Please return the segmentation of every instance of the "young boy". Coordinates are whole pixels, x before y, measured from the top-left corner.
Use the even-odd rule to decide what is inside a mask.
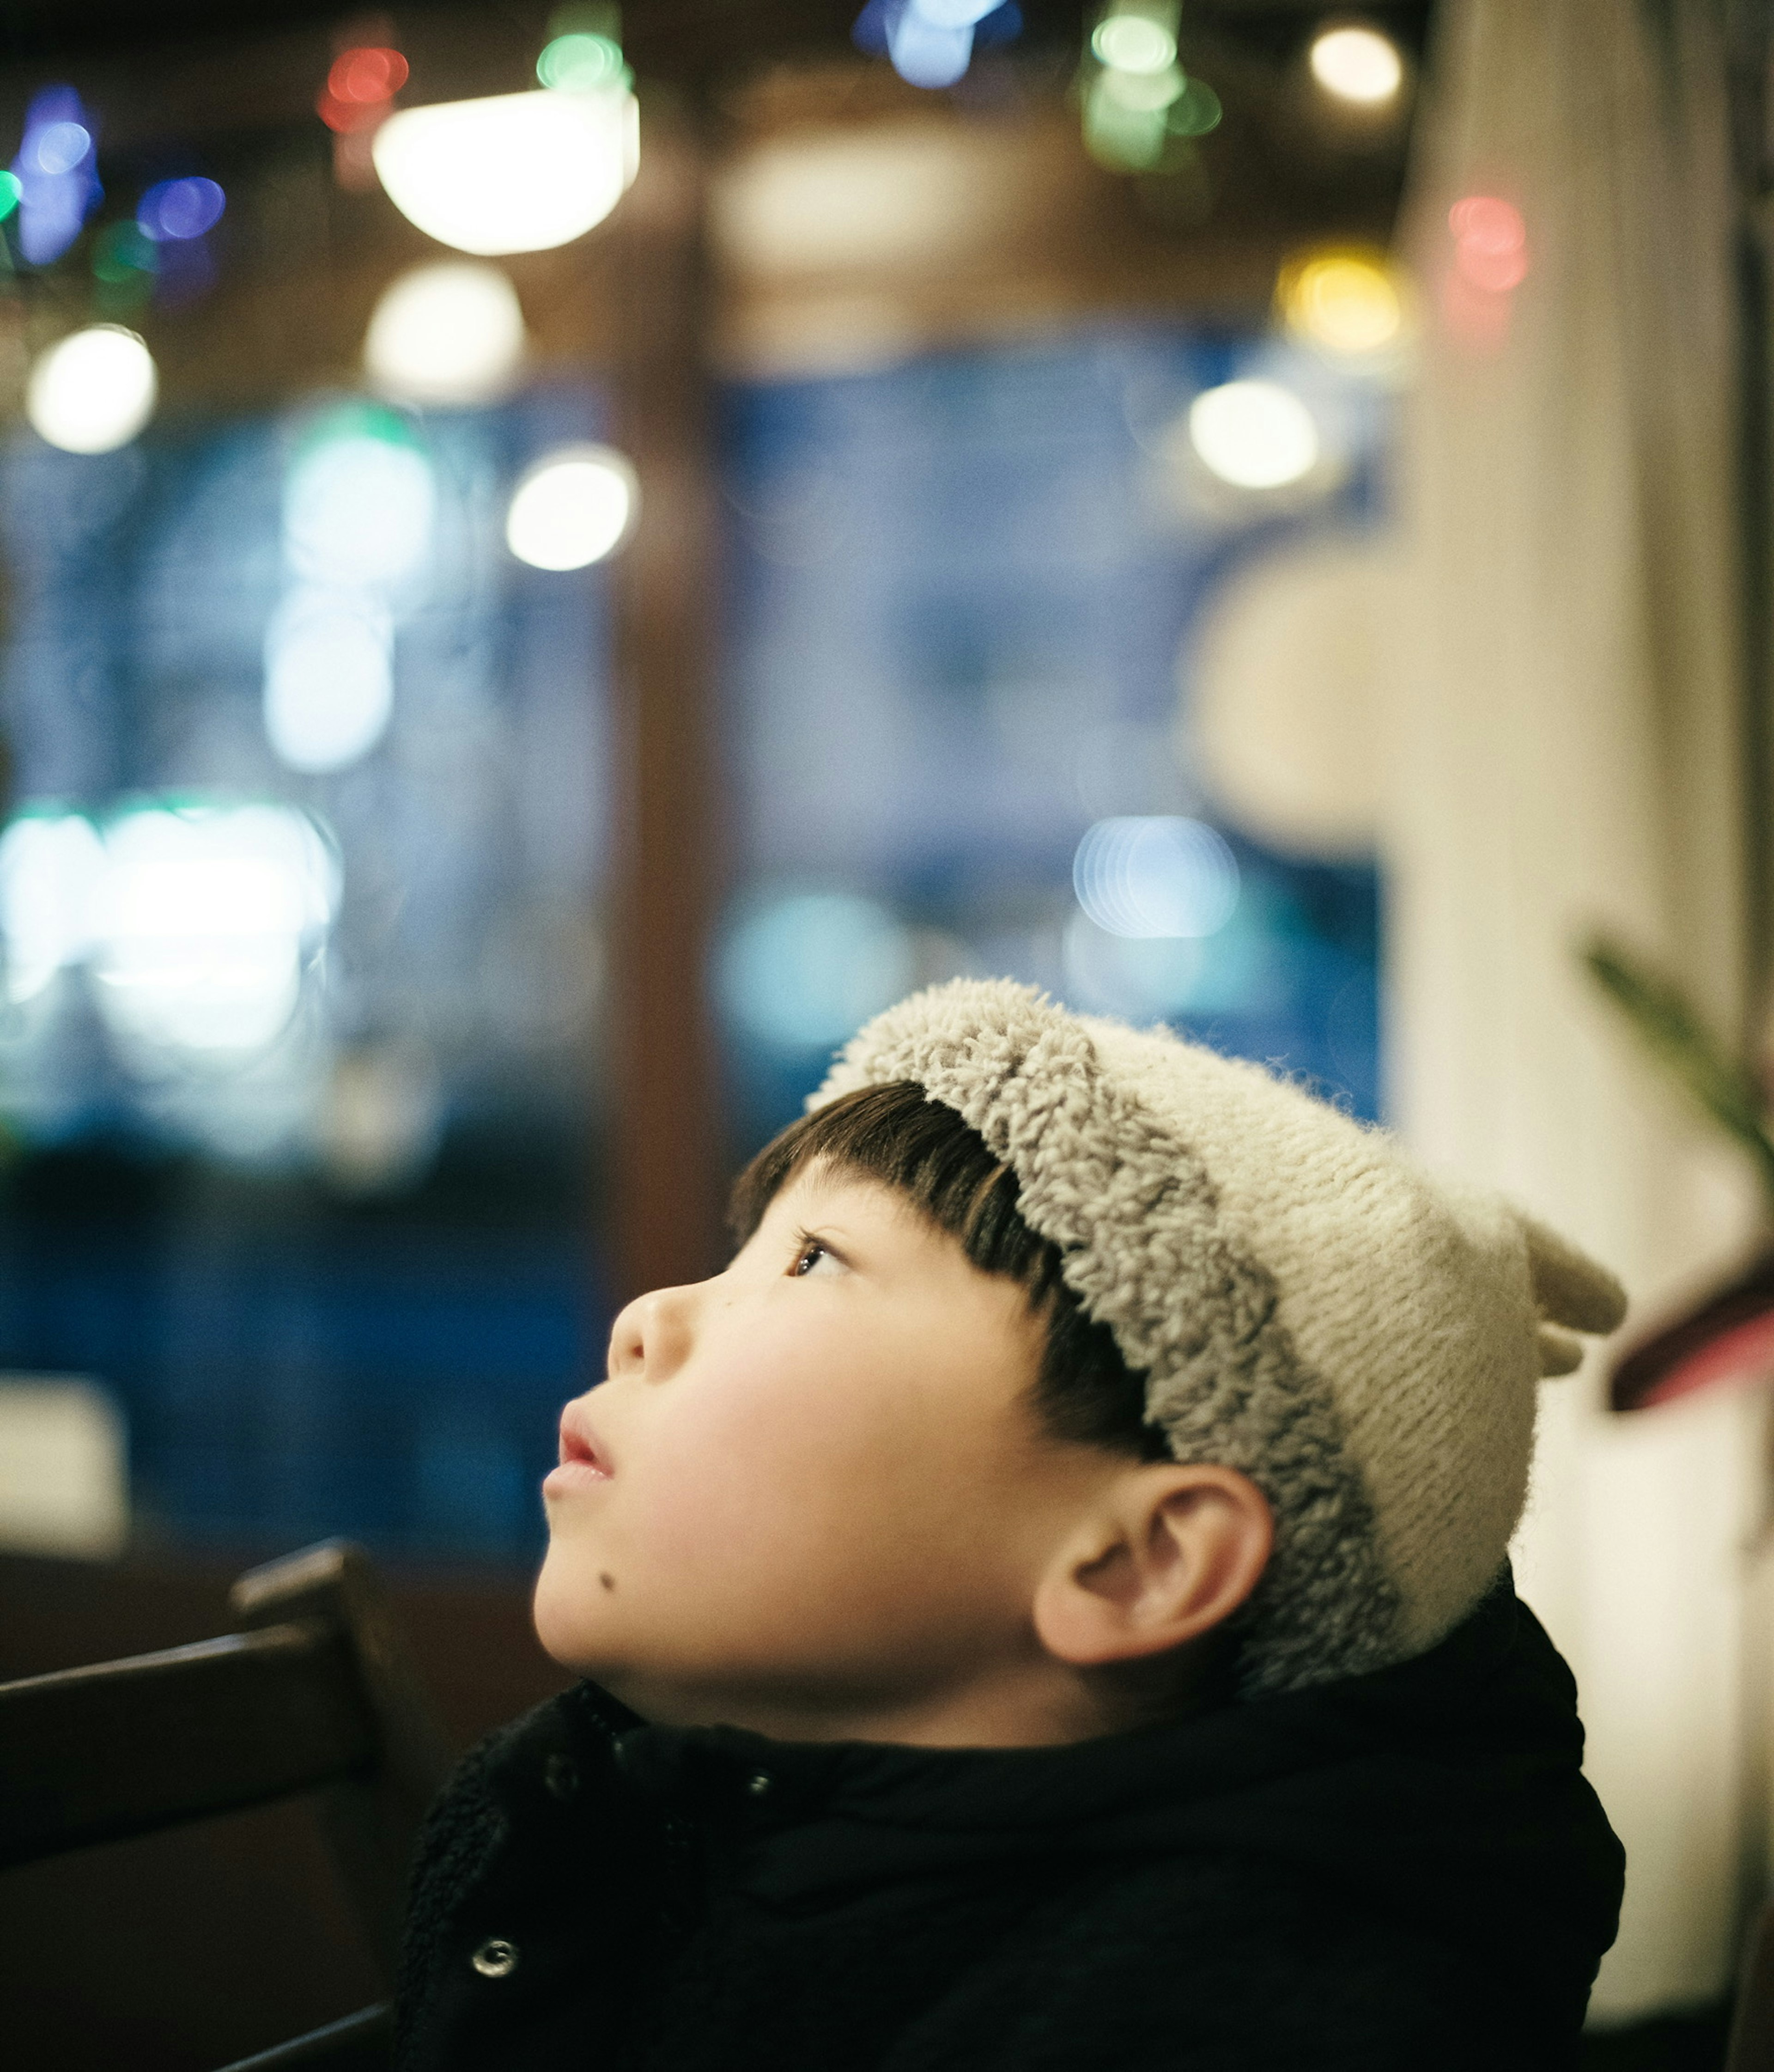
[[[1575,1330],[1612,1330],[1624,1299],[1606,1272],[1506,1205],[1432,1184],[1388,1141],[1263,1072],[1172,1038],[1073,1016],[1011,984],[959,981],[901,1003],[856,1038],[804,1118],[762,1152],[737,1183],[738,1256],[712,1281],[646,1296],[616,1320],[606,1383],[565,1409],[535,1615],[545,1646],[588,1679],[471,1755],[433,1817],[417,1872],[400,2016],[408,2072],[1076,2072],[1567,2067],[1621,1894],[1621,1852],[1585,1780],[1571,1677],[1510,1585],[1505,1552],[1526,1489],[1538,1377],[1576,1364]]]

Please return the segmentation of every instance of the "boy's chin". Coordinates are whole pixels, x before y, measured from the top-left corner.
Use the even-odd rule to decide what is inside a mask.
[[[605,1663],[606,1649],[599,1645],[600,1605],[595,1601],[601,1588],[597,1573],[581,1575],[582,1564],[562,1553],[552,1542],[536,1579],[532,1604],[532,1624],[543,1649],[561,1666],[578,1675],[596,1679]]]

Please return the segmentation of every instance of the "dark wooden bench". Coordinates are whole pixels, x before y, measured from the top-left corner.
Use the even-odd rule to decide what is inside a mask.
[[[0,1684],[0,1869],[302,1794],[312,1794],[376,1967],[392,1995],[408,1865],[420,1821],[448,1770],[446,1743],[396,1634],[366,1556],[351,1546],[332,1541],[247,1572],[230,1593],[240,1630],[216,1640]],[[392,2012],[387,1998],[336,2023],[240,2062],[231,2072],[302,2066],[315,2072],[363,2072],[389,2063]]]

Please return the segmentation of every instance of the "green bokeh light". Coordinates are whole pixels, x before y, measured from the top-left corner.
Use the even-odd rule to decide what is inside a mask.
[[[1091,37],[1091,47],[1104,66],[1133,75],[1162,72],[1176,61],[1177,48],[1175,34],[1165,24],[1141,12],[1112,13],[1098,25]]]
[[[1168,105],[1167,126],[1172,136],[1191,138],[1205,135],[1218,126],[1224,112],[1218,95],[1203,80],[1191,77],[1180,96]]]
[[[544,47],[536,63],[538,80],[546,88],[566,92],[590,92],[627,84],[629,76],[620,47],[609,36],[595,33],[576,32],[557,36]]]
[[[22,183],[18,176],[9,171],[0,171],[0,221],[10,215],[17,207],[22,195]]]
[[[93,247],[92,261],[93,273],[101,282],[113,286],[127,283],[158,271],[159,255],[156,247],[133,220],[113,223],[100,232]]]

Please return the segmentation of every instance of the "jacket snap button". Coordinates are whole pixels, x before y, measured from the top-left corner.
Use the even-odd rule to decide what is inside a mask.
[[[516,1967],[519,1953],[512,1943],[503,1938],[494,1938],[486,1940],[472,1955],[471,1963],[477,1972],[490,1980],[507,1977]]]
[[[771,1788],[772,1781],[768,1774],[761,1771],[752,1774],[748,1782],[746,1789],[753,1797],[761,1797],[767,1794]]]
[[[549,1755],[544,1766],[544,1779],[546,1788],[556,1799],[564,1801],[571,1799],[578,1792],[580,1780],[577,1767],[569,1757],[557,1753]]]

